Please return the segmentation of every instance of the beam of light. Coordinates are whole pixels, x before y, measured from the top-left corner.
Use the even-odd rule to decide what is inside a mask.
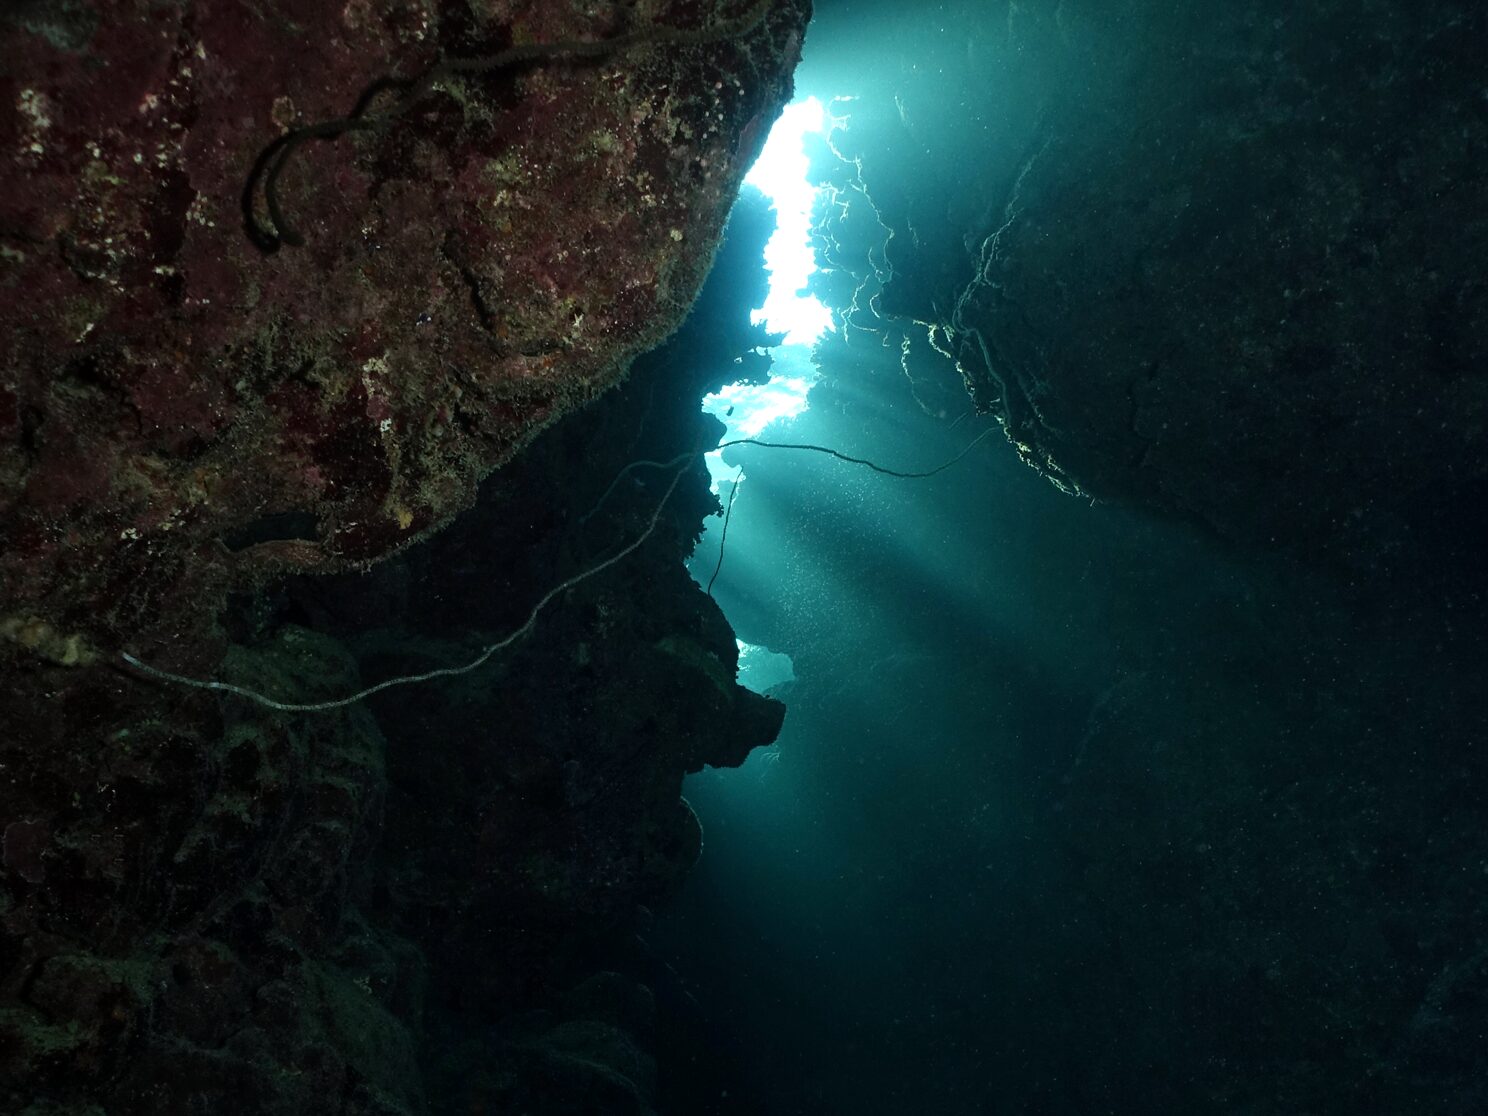
[[[812,210],[818,192],[808,179],[809,163],[803,142],[808,133],[822,134],[830,121],[821,101],[814,97],[787,106],[771,130],[761,154],[744,180],[771,199],[777,225],[765,248],[765,265],[770,277],[765,304],[754,311],[753,321],[782,336],[782,343],[771,350],[772,376],[765,384],[734,383],[704,398],[703,409],[721,419],[725,427],[721,440],[758,437],[773,423],[796,417],[807,410],[809,393],[819,375],[810,357],[817,338],[832,328],[831,312],[815,297],[801,294],[816,267],[810,239]],[[720,450],[704,455],[715,495],[727,484],[731,486],[729,505],[744,480],[743,469],[724,463]],[[709,542],[716,533],[721,547],[722,530],[709,524]],[[699,577],[700,566],[693,565],[694,577]]]
[[[795,680],[792,659],[787,655],[736,639],[739,656],[738,676],[740,684],[758,693],[765,694],[777,687]]]
[[[787,106],[773,127],[760,155],[745,180],[770,198],[776,214],[776,228],[765,248],[765,264],[770,277],[766,302],[754,311],[753,320],[775,333],[784,334],[783,343],[772,350],[773,377],[765,384],[731,384],[704,399],[704,409],[725,422],[724,439],[759,436],[771,423],[799,415],[807,408],[807,396],[817,374],[809,356],[816,340],[832,327],[830,312],[817,298],[800,294],[816,267],[810,240],[811,214],[816,191],[808,179],[809,162],[802,142],[808,133],[821,133],[830,121],[821,101],[814,97]],[[739,482],[740,470],[723,464],[717,452],[707,456],[715,493],[721,481]]]
[[[805,409],[808,393],[814,381],[813,376],[787,373],[774,375],[767,384],[740,383],[728,385],[704,398],[704,410],[721,418],[727,429],[725,439],[758,436],[774,421],[795,416]]]
[[[726,426],[721,441],[758,436],[774,422],[794,417],[807,410],[809,393],[817,378],[817,372],[810,359],[810,347],[799,345],[784,345],[772,350],[773,368],[771,380],[763,384],[737,383],[728,385],[703,398],[703,410],[718,417]],[[723,463],[721,451],[713,451],[704,456],[717,494],[721,480],[732,483],[740,477],[741,469]]]
[[[816,191],[807,179],[808,161],[802,142],[806,133],[822,133],[829,119],[821,102],[814,97],[788,105],[773,127],[760,156],[744,180],[770,197],[776,211],[777,227],[766,247],[765,259],[770,275],[769,295],[764,306],[755,312],[755,321],[763,321],[772,332],[784,332],[786,346],[809,346],[832,326],[830,312],[816,297],[799,295],[816,266],[809,240],[812,206]]]

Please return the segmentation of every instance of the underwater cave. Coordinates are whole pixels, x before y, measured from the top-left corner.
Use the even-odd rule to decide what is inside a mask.
[[[0,11],[0,1111],[26,1116],[239,1113],[273,1116],[1192,1116],[1463,1116],[1488,1111],[1488,685],[1488,280],[1488,8],[1464,0],[1175,3],[1147,0],[19,0]]]

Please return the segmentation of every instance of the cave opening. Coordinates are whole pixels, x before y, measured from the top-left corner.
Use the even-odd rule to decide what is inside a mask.
[[[1244,0],[1218,5],[1078,0],[435,0],[172,5],[36,0],[0,9],[0,1109],[22,1113],[693,1116],[1475,1113],[1488,1111],[1485,869],[1488,407],[1486,7],[1463,0]]]
[[[1401,656],[1417,623],[1443,637],[1439,590],[1461,605],[1476,579],[1451,546],[1442,572],[1412,559],[1391,583],[1414,582],[1410,603],[1355,564],[1364,536],[1304,524],[1336,496],[1326,485],[1266,505],[1234,446],[1249,423],[1298,422],[1298,400],[1232,421],[1248,374],[1233,365],[1206,386],[1189,381],[1192,411],[1165,411],[1176,377],[1148,345],[1157,301],[1192,283],[1163,319],[1174,334],[1214,320],[1212,273],[1200,261],[1219,246],[1248,262],[1248,290],[1226,303],[1253,315],[1274,285],[1291,283],[1302,263],[1234,247],[1237,226],[1268,220],[1294,196],[1235,190],[1225,175],[1169,170],[1173,158],[1203,161],[1211,137],[1177,73],[1139,73],[1118,56],[1125,38],[1114,24],[1042,25],[1033,5],[821,5],[796,82],[828,108],[826,128],[808,135],[815,267],[803,285],[832,318],[811,347],[805,406],[772,416],[764,436],[776,441],[833,445],[846,452],[913,469],[954,455],[994,421],[1002,429],[947,474],[909,484],[750,446],[730,448],[714,471],[727,516],[710,519],[691,564],[742,642],[789,657],[790,674],[765,676],[789,710],[778,739],[737,768],[705,768],[684,786],[705,833],[703,853],[677,898],[646,934],[705,1021],[710,1072],[685,1060],[660,1084],[662,1110],[688,1113],[1027,1113],[1368,1110],[1423,1070],[1418,1047],[1397,1056],[1360,1057],[1341,1036],[1369,1028],[1357,1010],[1391,1003],[1415,1012],[1431,968],[1401,936],[1410,915],[1397,860],[1371,844],[1387,831],[1430,842],[1426,788],[1465,757],[1482,692],[1459,673],[1478,654],[1476,637],[1446,634],[1444,703],[1425,715]],[[1241,20],[1209,35],[1181,18],[1163,32],[1193,43],[1245,42],[1272,67],[1286,68],[1302,29],[1281,18],[1262,35]],[[1414,739],[1428,721],[1455,743],[1408,758],[1382,742],[1377,717]],[[1077,356],[1062,331],[1077,331],[1075,287],[1107,325]],[[1315,1013],[1325,1002],[1349,1021],[1334,1038],[1299,1056],[1289,1037],[1319,1035]],[[1205,471],[1233,502],[1199,507],[1170,479]],[[1314,544],[1354,551],[1349,573],[1302,555]],[[1451,826],[1468,826],[1478,791],[1448,794]],[[1061,381],[1068,360],[1135,371]],[[1384,814],[1363,805],[1397,773],[1405,781]],[[709,406],[737,425],[756,414],[729,394]],[[1339,867],[1360,841],[1395,863]],[[1319,235],[1323,210],[1288,213],[1298,235]],[[1361,1084],[1352,1068],[1388,1066],[1390,1084]],[[1145,207],[1144,227],[1108,241],[1133,207]],[[1337,428],[1314,406],[1309,445]],[[1076,104],[1096,115],[1079,123],[1050,121]],[[1360,981],[1343,1008],[1332,982]]]

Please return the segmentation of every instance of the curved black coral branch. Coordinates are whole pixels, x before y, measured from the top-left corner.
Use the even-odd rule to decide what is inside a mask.
[[[761,22],[775,0],[757,0],[741,15],[693,30],[653,24],[599,41],[567,40],[543,44],[520,44],[490,55],[440,60],[414,78],[381,77],[366,88],[348,116],[290,129],[263,149],[252,166],[241,199],[245,233],[259,250],[269,255],[284,246],[299,247],[305,239],[285,214],[278,189],[283,171],[297,151],[311,140],[335,141],[347,133],[381,131],[392,126],[442,82],[462,75],[485,74],[561,60],[598,58],[641,46],[658,45],[688,46],[710,43],[744,34]],[[378,113],[369,110],[388,91],[398,94],[391,105]],[[260,221],[257,201],[261,192],[268,221]]]

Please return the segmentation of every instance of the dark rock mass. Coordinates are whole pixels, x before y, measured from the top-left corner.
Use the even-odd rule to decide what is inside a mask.
[[[768,219],[746,207],[700,296],[740,181],[786,98],[808,13],[805,3],[560,3],[67,3],[12,4],[0,12],[0,539],[0,1110],[39,1113],[649,1111],[655,1082],[652,1009],[630,944],[635,923],[697,858],[702,833],[679,791],[685,770],[736,762],[779,730],[782,708],[735,686],[733,633],[681,564],[715,502],[694,451],[712,429],[696,400],[732,374],[761,370],[764,333],[750,325]],[[337,698],[390,674],[456,665],[519,627],[544,593],[643,536],[644,544],[544,612],[535,639],[414,699],[298,715],[132,673],[119,653],[295,702]],[[273,188],[253,167],[278,136],[348,115],[365,93],[382,122],[286,148]],[[678,462],[665,469],[612,480],[635,459]],[[579,46],[524,58],[518,47],[567,42]],[[517,58],[452,72],[460,59]]]
[[[990,19],[981,3],[937,4],[937,36],[913,58],[883,58],[895,95],[862,81],[837,148],[820,152],[817,176],[841,187],[834,212],[825,214],[824,253],[841,268],[819,279],[828,301],[856,287],[856,307],[893,322],[908,346],[907,374],[934,349],[955,365],[979,407],[994,410],[1025,461],[1065,486],[1192,521],[1241,546],[1313,556],[1320,550],[1361,574],[1388,574],[1392,553],[1411,537],[1468,558],[1453,511],[1488,494],[1488,460],[1480,450],[1488,406],[1487,208],[1482,170],[1488,119],[1481,81],[1488,12],[1460,0],[1201,4],[1019,0]]]
[[[393,93],[382,85],[532,44],[613,39],[646,24],[695,31],[745,10],[745,5],[652,4],[626,18],[603,5],[380,0],[305,4],[67,2],[6,7],[0,44],[0,228],[6,320],[0,400],[0,590],[6,636],[51,658],[110,656],[123,644],[204,670],[217,654],[204,629],[225,588],[276,572],[324,572],[378,559],[423,536],[472,502],[476,483],[545,426],[619,380],[629,360],[674,330],[700,285],[731,201],[788,91],[805,23],[799,5],[773,4],[741,33],[689,47],[646,42],[592,58],[541,60],[445,75],[382,126],[307,141],[255,178],[254,163],[284,131],[345,117],[365,100],[373,117]],[[306,243],[265,252],[269,202]]]
[[[812,0],[0,0],[0,1111],[36,1116],[157,1114],[671,1116],[664,1077],[694,1042],[699,1078],[671,1089],[752,1116],[715,1084],[646,925],[699,859],[703,826],[681,793],[684,773],[739,763],[782,731],[784,707],[740,686],[734,631],[684,566],[717,503],[698,453],[719,435],[697,400],[728,381],[764,378],[775,338],[758,325],[769,209],[739,185],[792,91]],[[884,915],[845,928],[867,952],[896,941],[895,970],[850,975],[865,994],[761,1025],[793,1080],[841,1048],[840,1078],[873,1059],[941,1107],[892,1103],[926,1113],[1474,1114],[1488,1110],[1488,859],[1484,850],[1488,501],[1488,6],[1467,0],[823,0],[811,35],[863,49],[832,73],[845,123],[815,147],[817,291],[840,327],[817,351],[816,432],[867,457],[893,439],[992,414],[1014,449],[945,501],[959,519],[913,560],[863,543],[872,498],[842,499],[826,462],[771,458],[751,482],[803,500],[784,514],[771,592],[842,591],[835,613],[756,607],[805,680],[795,722],[816,731],[815,771],[868,771],[823,793],[883,854],[851,877]],[[826,971],[728,919],[699,951],[739,950],[731,980],[809,984]],[[913,740],[937,716],[953,727],[944,771],[875,762],[875,739]],[[870,613],[881,604],[901,642],[869,662]],[[971,573],[935,599],[922,572],[938,561]],[[364,686],[425,673],[429,680],[338,703]],[[1030,468],[1073,497],[1052,512]],[[306,714],[244,695],[337,707]]]

